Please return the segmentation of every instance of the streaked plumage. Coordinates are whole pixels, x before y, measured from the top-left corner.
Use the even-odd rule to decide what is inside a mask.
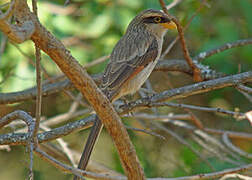
[[[103,77],[102,86],[101,88],[110,101],[114,101],[124,95],[135,93],[139,89],[149,76],[156,64],[160,56],[163,42],[163,37],[167,29],[171,29],[174,28],[174,24],[170,20],[163,12],[150,9],[142,12],[133,19],[129,25],[124,36],[121,38],[115,46],[111,54],[110,61],[105,70]],[[103,126],[98,116],[89,136],[83,153],[78,167],[81,169],[85,169],[97,138]]]

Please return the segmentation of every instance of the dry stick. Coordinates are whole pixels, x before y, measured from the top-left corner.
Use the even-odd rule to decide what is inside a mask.
[[[37,63],[36,65],[31,58],[24,52],[22,50],[18,45],[14,44],[11,45],[14,45],[23,56],[27,58],[30,64],[31,64],[35,67],[37,67]],[[55,83],[56,80],[52,79],[48,73],[47,72],[45,68],[40,64],[40,68],[43,72],[43,73],[47,79],[48,79],[50,83]],[[76,101],[76,100],[76,99],[72,93],[64,89],[63,90],[63,91],[67,96]],[[81,100],[77,100],[80,104],[84,107],[88,107],[88,105],[82,101]],[[37,54],[37,47],[36,49],[36,56]],[[37,98],[35,99],[38,99],[38,96],[36,96]],[[37,60],[37,55],[36,58]],[[37,70],[36,72],[38,72]]]
[[[35,99],[36,97],[36,87],[32,87],[34,88],[28,88],[28,89],[17,92],[5,93],[0,93],[0,104],[9,104],[24,101],[30,99]],[[189,75],[193,74],[190,68],[187,63],[183,60],[162,60],[164,61],[159,61],[157,65],[154,70],[155,71],[176,71],[185,73]],[[43,92],[42,94],[44,97],[64,90],[73,89],[74,85],[67,78],[66,80],[62,80],[58,82],[54,82],[57,81],[53,79],[54,83],[49,83],[47,79],[43,82],[47,82],[47,83],[43,83]],[[219,74],[209,69],[207,69],[208,74],[207,76],[207,80],[216,78],[221,77]],[[96,74],[92,76],[92,77],[96,84],[100,84],[100,83],[102,76],[101,74]],[[204,66],[202,66],[206,68],[208,67]]]
[[[21,54],[22,55],[27,59],[29,63],[35,67],[36,67],[36,62],[35,64],[31,57],[29,57],[29,55],[24,52],[17,44],[12,43],[13,46],[17,48],[17,49]],[[39,65],[42,67],[40,67],[43,72],[43,75],[47,78],[49,78],[50,77],[46,70],[45,70],[43,66]]]
[[[80,178],[80,174],[84,175],[88,177],[96,179],[113,180],[126,180],[126,178],[122,176],[112,176],[102,175],[90,172],[77,169],[64,164],[58,161],[44,152],[37,148],[35,151],[41,158],[49,162],[54,166],[66,172],[74,174],[79,176]],[[177,178],[148,178],[148,180],[196,180],[201,179],[199,180],[206,179],[212,179],[220,177],[227,174],[242,172],[247,171],[252,169],[252,164],[248,164],[235,168],[225,169],[225,170],[214,172],[213,173],[199,174],[190,176],[186,176]]]
[[[229,161],[230,163],[230,159],[227,159],[226,154],[222,153],[224,152],[219,152],[218,149],[211,144],[207,142],[206,142],[202,139],[194,134],[190,134],[191,138],[199,145],[204,149],[204,151],[208,152],[208,153],[212,155],[210,156],[215,156],[221,160],[222,161]],[[232,161],[231,159],[231,163],[233,164]]]
[[[10,18],[13,14],[16,8],[14,8],[16,1],[17,0],[12,0],[10,4],[9,8],[5,13],[1,14],[0,15],[0,27],[1,31],[7,35],[9,39],[17,43],[21,43],[31,38],[31,36],[34,32],[35,28],[33,23],[29,20],[25,19],[22,24],[22,25],[13,24],[11,25],[9,21],[8,23],[9,16]]]
[[[184,108],[185,111],[189,113],[187,114],[190,114],[192,123],[198,128],[202,130],[204,128],[203,124],[200,120],[193,112],[188,109]]]
[[[166,6],[167,11],[168,10],[174,7],[180,3],[181,2],[183,1],[181,0],[173,0],[173,2]]]
[[[0,104],[5,104],[14,103],[26,100],[31,98],[35,98],[36,96],[36,88],[29,88],[29,89],[18,92],[12,93],[0,93]],[[164,61],[159,61],[157,65],[154,70],[155,71],[177,71],[182,72],[187,74],[191,74],[191,69],[187,66],[189,65],[185,64],[183,60],[162,60]],[[43,86],[43,96],[47,96],[54,93],[61,91],[64,89],[69,89],[73,87],[69,80],[64,80],[66,81],[57,82]],[[236,87],[243,91],[248,93],[252,93],[252,89],[243,85],[239,85]],[[223,75],[218,75],[218,73],[214,72],[214,74],[210,73],[208,80],[213,79],[217,77],[221,77]],[[94,79],[98,84],[102,76],[96,75],[95,74],[93,79]],[[215,53],[222,52],[220,51],[215,51]],[[201,65],[202,67],[206,67],[207,66]],[[226,44],[222,45],[226,47]],[[233,49],[236,46],[232,46]],[[212,71],[209,68],[208,71]],[[211,53],[211,55],[215,55],[213,54]],[[242,45],[246,45],[246,42],[245,44]],[[223,46],[219,47],[220,48]]]
[[[241,166],[237,168],[226,169],[226,170],[221,171],[212,173],[204,174],[189,176],[177,178],[152,178],[149,180],[159,180],[157,179],[163,180],[161,179],[168,180],[181,180],[200,179],[208,179],[215,178],[231,173],[242,172],[247,170],[252,169],[252,164],[248,164],[248,165]],[[64,169],[63,170],[76,174],[76,175],[80,173],[87,174],[88,177],[98,178],[106,178],[111,179],[109,176],[99,175],[89,172],[79,170],[66,165],[61,166],[63,164],[56,160],[57,159],[52,158],[42,151],[38,149],[35,149],[35,153],[36,152],[45,159],[49,161],[54,165],[57,167],[60,166]],[[1,127],[9,123],[13,120],[19,118],[23,119],[25,122],[29,124],[28,127],[32,127],[32,121],[34,123],[31,116],[30,118],[28,117],[30,116],[26,113],[21,111],[17,111],[7,115],[0,120],[0,127]],[[124,179],[124,177],[119,177],[117,178],[112,178],[115,179]],[[30,120],[28,123],[27,119],[30,119]],[[36,125],[34,124],[33,124],[34,127]],[[16,115],[19,114],[18,116]]]
[[[77,100],[72,93],[68,91],[65,89],[63,89],[63,92],[69,97],[73,100],[78,102],[79,103],[84,107],[89,107],[89,105],[88,105],[83,101],[81,99]],[[87,68],[88,68],[103,62],[108,58],[109,58],[109,54],[108,56],[104,56],[97,59],[93,61],[92,62],[85,65],[83,66]],[[11,45],[13,45],[17,48],[20,53],[28,59],[29,63],[33,65],[35,68],[36,66],[36,65],[30,57],[24,52],[22,50],[18,45],[14,44]],[[40,65],[41,71],[42,69],[44,76],[45,74],[46,79],[48,79],[50,83],[54,83],[57,81],[53,79],[52,79],[44,67]]]
[[[7,36],[3,34],[2,37],[0,45],[0,64],[1,66],[2,55],[5,50],[8,40],[8,37]]]
[[[210,128],[204,128],[204,132],[205,131],[209,133],[223,135],[225,133],[227,133],[228,137],[232,138],[241,139],[252,141],[252,134],[245,133],[241,132],[236,132],[232,131],[222,130]]]
[[[36,107],[36,121],[35,128],[33,136],[35,141],[34,140],[35,144],[37,140],[36,139],[37,133],[39,129],[40,120],[41,114],[42,95],[42,91],[41,76],[41,72],[40,63],[41,57],[40,50],[36,45],[36,72],[37,86],[37,90]]]
[[[241,156],[243,156],[247,158],[252,159],[252,154],[246,152],[242,150],[234,145],[233,144],[229,139],[228,137],[228,133],[223,133],[222,138],[222,139],[226,146],[232,150],[237,153]]]
[[[62,149],[63,153],[65,154],[72,165],[75,166],[74,157],[73,159],[73,154],[69,148],[68,149],[68,144],[61,138],[59,138],[55,140],[59,143],[59,144]],[[41,124],[41,129],[45,130],[43,131],[48,131],[52,129],[46,126],[42,125]]]
[[[241,91],[245,92],[249,94],[252,94],[252,88],[242,85],[237,85],[239,86],[235,87]]]
[[[185,59],[193,71],[193,75],[194,81],[198,82],[203,81],[203,80],[201,76],[201,72],[199,68],[194,64],[192,59],[191,58],[185,41],[183,29],[179,22],[175,17],[170,15],[167,10],[166,7],[166,6],[163,0],[159,0],[161,6],[163,10],[171,19],[177,26],[177,29],[179,34],[182,47]]]
[[[205,128],[202,130],[212,134],[223,135],[225,132],[231,138],[245,139],[246,140],[252,141],[252,134],[240,132],[229,131],[225,130],[221,130],[210,128]],[[177,120],[181,117],[176,118],[176,115],[170,117],[169,115],[156,115],[140,113],[138,113],[131,116],[127,116],[129,115],[125,116],[128,117],[140,118],[146,120],[157,121],[161,121],[165,122],[168,120]],[[197,129],[190,126],[186,126],[185,123],[183,127],[191,130]],[[181,120],[188,120],[188,118],[184,119],[182,115]]]
[[[37,66],[29,56],[24,52],[22,50],[18,45],[14,44],[13,44],[23,56],[27,58],[30,64],[31,64],[35,67]],[[40,64],[40,68],[43,72],[43,73],[50,83],[54,83],[56,82],[56,78],[54,81],[53,77],[52,79],[44,67]],[[76,101],[76,99],[73,94],[65,89],[63,89],[63,91],[67,96]],[[88,105],[82,101],[81,100],[77,100],[83,107],[87,107]],[[36,96],[36,99],[38,99],[37,97],[39,96]],[[37,51],[36,49],[36,53],[37,55]]]
[[[134,102],[130,102],[128,105],[124,105],[118,110],[121,114],[125,114],[135,109],[140,108],[147,108],[149,103],[153,103],[158,102],[175,99],[182,98],[190,96],[197,94],[204,93],[209,91],[226,87],[234,86],[238,84],[247,82],[252,81],[252,70],[251,72],[247,72],[236,75],[226,77],[213,80],[206,81],[191,85],[186,86],[181,88],[172,89],[167,91],[162,92],[151,97],[145,98],[140,99]],[[60,136],[66,135],[73,132],[81,129],[86,128],[91,125],[91,122],[93,122],[93,116],[86,118],[82,120],[71,123],[65,125],[55,129],[40,136],[40,133],[38,136],[40,142],[45,141],[45,140],[49,141],[56,138]],[[11,145],[25,144],[27,139],[25,134],[10,134],[6,135],[0,135],[0,144],[13,144]]]
[[[54,158],[50,156],[49,155],[38,148],[36,148],[35,151],[36,154],[40,156],[43,160],[45,160],[50,163],[57,168],[62,170],[63,171],[67,173],[70,173],[75,175],[82,179],[85,179],[81,176],[83,175],[87,177],[95,179],[112,180],[126,180],[126,177],[120,176],[111,176],[99,174],[82,170],[72,167],[62,163]]]
[[[26,19],[30,19],[33,23],[35,27],[35,32],[33,33],[31,38],[34,43],[39,46],[41,50],[48,54],[51,58],[68,77],[76,87],[83,94],[93,107],[97,113],[103,123],[112,137],[115,143],[117,149],[124,169],[129,179],[144,179],[144,173],[141,167],[134,148],[130,140],[126,130],[122,123],[120,118],[109,101],[103,93],[97,87],[95,83],[83,68],[78,62],[64,46],[64,45],[42,26],[36,17],[30,11],[26,1],[24,0],[16,1],[15,7],[16,7],[18,15],[17,20],[22,23]]]
[[[42,143],[44,144],[40,144],[39,148],[43,151],[47,153],[51,156],[53,157],[57,157],[57,160],[60,161],[67,163],[69,162],[69,159],[68,159],[63,151],[53,144],[51,143]],[[88,166],[86,170],[89,171],[96,173],[109,175],[110,176],[121,176],[123,175],[105,166],[104,165],[91,160],[88,165]],[[74,159],[77,162],[80,155],[81,154],[76,151],[72,150],[70,151],[73,153]]]
[[[89,68],[96,65],[101,63],[105,61],[109,58],[110,58],[110,55],[105,55],[107,56],[103,56],[90,62],[90,63],[84,65],[85,68]]]
[[[214,168],[206,158],[200,154],[201,153],[194,148],[194,147],[181,137],[177,134],[171,130],[158,123],[153,123],[157,128],[162,130],[169,134],[182,144],[186,146],[193,152],[201,159],[213,170],[214,170]]]
[[[233,163],[231,164],[241,165],[240,160],[241,160],[239,156],[235,154],[224,146],[219,140],[214,137],[211,136],[205,132],[201,130],[197,130],[193,131],[194,133],[203,139],[208,143],[206,144],[210,144],[215,146],[222,151],[222,154],[227,154],[234,158],[236,160],[234,161],[230,158],[228,156],[223,158],[228,162]]]
[[[228,174],[242,172],[244,172],[252,169],[252,164],[248,164],[246,165],[241,166],[234,168],[226,169],[224,170],[211,173],[199,174],[190,176],[186,176],[177,178],[153,178],[150,180],[199,180],[210,179],[214,179],[225,175]]]
[[[33,134],[34,134],[36,124],[35,123],[33,119],[30,115],[23,111],[18,110],[8,114],[2,118],[0,118],[0,128],[4,126],[17,119],[21,119],[22,120],[26,123],[28,127],[27,140],[27,146],[30,148],[28,149],[29,153],[30,162],[29,169],[29,179],[33,179],[33,173],[32,169],[33,165],[33,151],[34,147],[36,147],[34,140]]]
[[[186,24],[184,28],[184,31],[186,31],[191,23],[192,21],[203,7],[204,5],[204,3],[201,3],[200,5],[194,13],[190,18]],[[179,36],[177,36],[169,45],[161,56],[160,60],[161,59],[163,59],[170,51],[175,44],[179,39]]]
[[[214,49],[199,53],[196,57],[192,58],[195,60],[199,61],[199,62],[208,57],[213,55],[224,51],[229,49],[243,46],[247,45],[251,45],[252,43],[252,39],[245,39],[243,40],[238,40],[234,42],[228,43],[225,44],[219,47],[215,48]]]
[[[251,175],[250,177],[248,176],[241,175],[236,173],[231,173],[233,174],[227,174],[220,178],[219,180],[226,180],[232,178],[243,180],[251,180]]]
[[[214,108],[198,106],[185,104],[168,103],[153,103],[149,102],[151,103],[147,105],[150,106],[159,107],[165,106],[177,108],[188,109],[196,110],[200,111],[213,112],[225,114],[233,117],[238,119],[242,119],[246,118],[244,113],[237,112],[226,110],[222,108]]]
[[[126,128],[134,131],[137,131],[145,133],[159,138],[163,140],[167,139],[163,136],[159,134],[146,129],[143,129],[132,127],[125,125]]]
[[[41,73],[41,64],[40,66],[41,60],[41,53],[39,47],[35,44],[34,43],[35,48],[36,62],[36,78],[37,88],[36,107],[36,115],[35,127],[32,135],[32,139],[35,146],[34,148],[36,148],[38,145],[37,135],[39,128],[41,114],[42,96],[42,83],[41,78],[42,80]],[[33,180],[34,179],[33,170],[32,171],[33,165],[33,156],[31,159],[29,170],[29,179]],[[38,13],[37,12],[37,0],[32,0],[32,4],[33,12],[37,18]],[[31,153],[32,155],[32,152]]]
[[[171,123],[172,124],[178,127],[187,129],[191,131],[196,135],[200,137],[206,141],[208,146],[208,144],[210,144],[215,146],[219,148],[224,153],[226,153],[230,155],[234,158],[238,160],[240,160],[240,158],[238,156],[227,149],[226,149],[224,145],[221,144],[218,140],[213,137],[212,137],[203,131],[199,129],[198,129],[193,126],[181,121],[175,120],[166,120],[165,122]],[[232,163],[233,164],[240,165],[239,161],[234,161],[228,157],[225,157],[219,156],[217,157],[223,158],[228,162]],[[212,149],[214,150],[212,151],[217,153],[216,150]],[[207,147],[206,149],[208,149]]]
[[[193,95],[194,95],[222,88],[239,84],[252,81],[252,71],[250,71],[243,73],[239,74],[216,79],[202,82],[190,85],[161,92],[160,94],[156,94],[151,97],[143,98],[133,102],[131,102],[125,105],[120,106],[120,112],[123,113],[127,113],[134,110],[134,109],[146,107],[151,103],[155,103],[165,101],[183,98]],[[241,81],[241,79],[246,79],[245,81]]]
[[[181,121],[175,120],[170,120],[168,117],[167,119],[163,119],[164,122],[167,122],[175,125],[179,127],[185,128],[192,131],[196,134],[201,137],[205,140],[206,140],[210,143],[217,146],[218,147],[222,149],[222,151],[227,153],[231,155],[236,158],[238,158],[233,153],[226,150],[223,145],[213,138],[209,136],[209,135],[198,129],[193,126],[189,125],[186,123]],[[229,162],[230,162],[234,164],[236,164],[237,163],[232,160],[228,158],[224,158]],[[149,117],[145,117],[145,119],[148,119]],[[155,116],[150,117],[153,118]],[[222,158],[221,156],[218,157]],[[159,118],[158,116],[157,118]]]
[[[171,113],[167,115],[161,115],[157,114],[155,115],[144,113],[134,113],[133,115],[129,115],[127,114],[122,117],[130,117],[139,118],[147,120],[154,120],[159,121],[164,119],[177,120],[191,120],[191,116],[187,114],[175,114]]]

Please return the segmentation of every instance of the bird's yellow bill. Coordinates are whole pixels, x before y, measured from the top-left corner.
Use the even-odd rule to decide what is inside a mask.
[[[176,24],[172,21],[171,21],[167,23],[160,23],[162,26],[168,29],[177,29],[177,28]]]

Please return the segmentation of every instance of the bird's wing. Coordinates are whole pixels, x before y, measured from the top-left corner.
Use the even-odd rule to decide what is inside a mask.
[[[128,40],[123,40],[116,45],[115,49],[112,53],[110,62],[107,66],[103,78],[103,89],[109,98],[112,98],[109,96],[114,96],[122,86],[128,80],[132,78],[136,75],[145,67],[151,62],[157,58],[158,54],[158,44],[156,39],[152,37],[140,39],[142,38],[140,37],[134,39],[139,42],[137,42],[130,44],[126,44]],[[125,44],[119,44],[124,42]]]

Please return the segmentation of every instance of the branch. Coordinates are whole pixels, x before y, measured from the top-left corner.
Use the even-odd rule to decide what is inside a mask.
[[[155,107],[161,107],[165,106],[177,108],[187,109],[198,110],[198,111],[213,112],[220,113],[232,116],[233,117],[240,120],[246,118],[245,115],[245,113],[236,112],[227,110],[220,108],[214,108],[198,106],[185,104],[168,103],[158,103],[160,102],[154,103],[150,102],[148,105],[148,106]]]
[[[14,1],[16,0],[12,0],[12,1],[9,8],[5,14],[1,14],[0,17],[0,29],[3,33],[7,35],[10,40],[17,43],[21,43],[25,41],[26,40],[30,39],[35,30],[35,28],[33,22],[30,20],[26,20],[21,24],[11,24],[8,22],[8,18],[11,17],[15,10],[14,6],[16,2]]]
[[[26,139],[29,150],[30,161],[29,170],[29,178],[33,179],[32,166],[33,168],[33,150],[36,145],[35,144],[33,136],[35,129],[35,122],[30,115],[23,111],[21,111],[17,110],[19,111],[15,111],[11,113],[10,113],[2,118],[0,120],[0,128],[2,128],[4,126],[17,119],[21,119],[22,120],[27,124],[28,128],[28,133],[26,134],[27,140]]]
[[[153,97],[148,98],[144,98],[134,102],[129,103],[128,105],[123,105],[119,111],[123,114],[131,111],[137,108],[149,107],[149,104],[152,103],[181,98],[217,89],[230,86],[235,86],[238,84],[247,82],[252,80],[252,71],[239,74],[222,78],[207,81],[191,85],[162,92],[162,93],[154,95]],[[81,129],[91,125],[91,123],[93,120],[93,115],[85,119],[77,121],[55,129],[51,131],[40,134],[38,134],[38,142],[48,141],[56,138],[73,132]],[[8,144],[10,145],[25,144],[27,140],[27,134],[9,134],[5,135],[0,135],[0,144]]]
[[[248,71],[240,74],[234,75],[229,76],[212,80],[202,82],[191,85],[183,86],[185,87],[177,88],[173,89],[162,92],[160,94],[156,94],[151,97],[143,98],[139,100],[132,102],[128,103],[127,105],[123,105],[120,107],[122,111],[120,112],[123,113],[127,113],[137,108],[141,108],[150,106],[151,103],[153,103],[171,100],[183,98],[194,95],[199,94],[218,89],[231,86],[236,86],[243,83],[250,82],[252,81],[252,71]]]
[[[161,60],[163,61],[158,61],[158,63],[155,68],[154,71],[176,71],[185,73],[189,75],[193,74],[192,70],[187,63],[183,60]],[[28,99],[35,99],[37,94],[35,88],[31,88],[26,90],[18,92],[12,93],[0,93],[0,104],[6,104],[19,102],[24,101]],[[65,89],[68,89],[73,88],[73,84],[68,80],[63,81],[59,82],[44,85],[42,90],[43,92],[43,96],[47,96],[61,91]],[[218,78],[223,76],[223,74],[217,72],[211,69],[207,66],[197,63],[197,65],[200,69],[202,78],[205,80],[208,80]],[[234,44],[240,44],[232,47],[238,47],[241,45],[246,45],[250,44],[251,40],[247,39],[245,40],[239,40],[233,43]],[[250,93],[252,92],[251,88],[240,85],[236,87],[245,92]],[[99,84],[101,80],[101,76],[102,75],[98,74],[92,76],[94,81],[98,84]],[[216,50],[210,50],[211,53],[207,57],[211,56],[222,51]],[[197,57],[203,57],[200,54],[206,54],[206,52],[201,52],[193,59],[197,59]],[[222,45],[221,47],[230,47],[227,42],[227,44]],[[228,49],[223,48],[223,51]],[[219,49],[219,48],[215,48],[215,49]]]
[[[50,156],[49,155],[38,148],[36,148],[35,151],[35,153],[39,156],[44,160],[45,160],[50,163],[57,168],[58,168],[67,173],[70,173],[75,175],[81,178],[81,179],[85,179],[84,178],[80,176],[83,175],[87,177],[95,179],[110,180],[126,180],[126,177],[120,176],[110,176],[106,175],[98,174],[95,173],[82,170],[69,166],[60,162],[54,158]]]
[[[8,104],[15,103],[23,101],[30,99],[35,99],[37,95],[36,88],[36,87],[17,92],[7,93],[0,93],[0,104]],[[176,71],[185,73],[189,75],[192,75],[192,70],[184,60],[161,60],[163,61],[159,61],[154,70],[155,71]],[[75,87],[74,86],[68,79],[59,82],[51,83],[43,83],[42,94],[44,96],[48,96],[52,94],[60,92],[63,90],[71,89]],[[206,80],[213,79],[224,76],[220,73],[218,73],[213,70],[209,69],[209,67],[207,66],[202,65],[198,64],[201,70],[201,74],[205,81]],[[102,76],[101,74],[97,74],[92,76],[93,80],[97,83],[95,84],[100,84]]]
[[[176,178],[151,178],[151,180],[197,180],[210,179],[214,179],[223,176],[227,174],[235,173],[247,171],[252,169],[252,164],[248,164],[239,167],[227,169],[224,170],[211,173],[201,174],[189,176],[187,176]]]
[[[183,28],[177,19],[169,14],[165,4],[164,0],[159,0],[161,6],[163,10],[171,19],[177,26],[177,29],[179,34],[182,47],[183,53],[184,53],[184,57],[188,64],[191,68],[193,72],[193,77],[196,82],[203,81],[203,80],[200,73],[200,69],[196,66],[191,58],[185,41]]]
[[[201,61],[206,58],[218,53],[222,52],[229,49],[243,46],[247,45],[251,45],[252,43],[252,39],[245,39],[243,40],[238,40],[234,42],[228,43],[225,44],[219,47],[215,48],[214,49],[199,53],[198,55],[193,58],[195,60],[200,62]]]
[[[229,140],[228,135],[228,133],[224,133],[222,136],[223,141],[228,148],[229,148],[240,155],[241,156],[243,156],[247,158],[252,159],[252,154],[248,153],[244,151],[232,144],[233,143]]]
[[[67,124],[57,128],[52,129],[54,130],[44,132],[42,133],[38,133],[37,137],[38,139],[39,144],[40,143],[53,140],[58,138],[69,134],[82,129],[85,129],[91,126],[94,121],[94,115],[92,115],[88,117],[84,119],[83,119],[70,123]],[[27,133],[9,133],[7,134],[0,135],[0,145],[8,144],[11,145],[26,145],[29,137]],[[0,123],[0,127],[2,127],[1,125]]]

